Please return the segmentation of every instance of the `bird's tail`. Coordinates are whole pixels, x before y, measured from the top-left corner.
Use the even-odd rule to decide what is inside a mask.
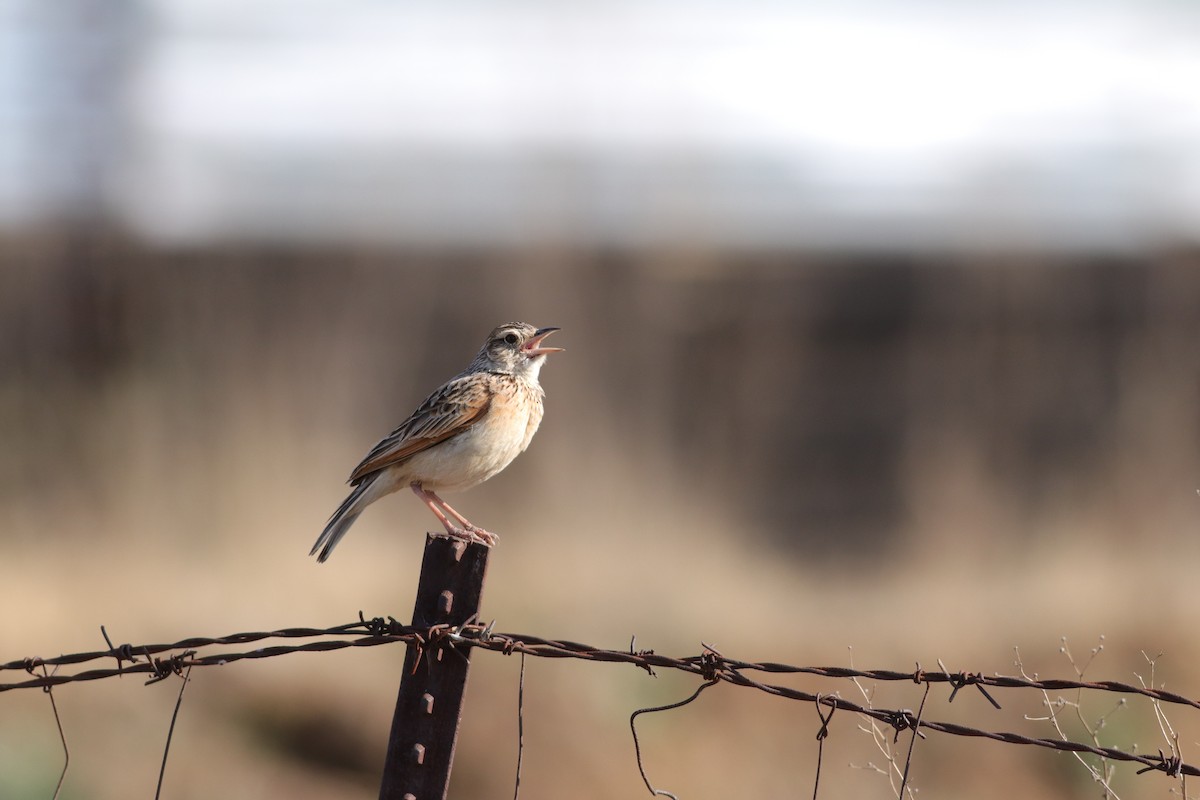
[[[333,514],[308,555],[315,555],[320,551],[317,557],[317,562],[325,562],[333,550],[365,508],[376,498],[369,490],[375,482],[377,475],[372,475],[365,478],[353,490]]]

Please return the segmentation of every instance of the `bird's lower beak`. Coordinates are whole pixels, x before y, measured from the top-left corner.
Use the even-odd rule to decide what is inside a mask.
[[[545,347],[541,346],[541,342],[551,334],[561,329],[557,327],[545,327],[537,330],[534,336],[525,343],[522,348],[522,352],[529,357],[533,357],[558,352],[562,352],[564,348],[552,347]]]

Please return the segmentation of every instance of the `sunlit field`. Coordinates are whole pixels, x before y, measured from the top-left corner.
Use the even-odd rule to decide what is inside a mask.
[[[1199,697],[1196,589],[1200,424],[1196,353],[1200,272],[1187,254],[1140,259],[881,258],[556,248],[440,253],[256,248],[157,250],[102,234],[65,245],[54,237],[7,240],[0,275],[0,539],[0,661],[104,648],[101,624],[118,645],[348,622],[359,615],[410,617],[425,532],[438,524],[409,492],[372,505],[326,565],[306,556],[359,457],[439,383],[464,367],[494,324],[516,319],[564,328],[554,342],[568,349],[543,369],[547,416],[530,450],[493,481],[449,501],[501,537],[491,559],[482,615],[498,629],[621,648],[695,656],[705,641],[730,657],[808,665],[952,670],[1157,683]],[[165,798],[375,797],[404,650],[398,646],[281,657],[194,670],[177,720],[162,793]],[[686,698],[699,679],[621,665],[527,659],[521,797],[646,797],[627,724],[633,710]],[[640,719],[644,766],[657,787],[686,798],[811,796],[820,722],[813,707],[722,684],[687,707]],[[63,798],[152,797],[180,681],[128,676],[53,690],[71,755]],[[1050,798],[1102,796],[1073,755],[932,734],[914,748],[910,781],[921,797]],[[510,797],[516,768],[518,657],[475,653],[450,796]],[[47,694],[23,689],[0,694],[0,798],[51,797],[64,759]],[[885,753],[853,714],[838,712],[824,744],[820,797],[894,797]],[[1150,702],[1088,692],[1060,713],[1069,738],[1143,753],[1169,748]],[[1057,739],[1039,692],[994,690],[999,712],[972,690],[949,702],[945,686],[930,691],[926,718]],[[801,677],[781,683],[889,708],[917,708],[923,687]],[[1111,785],[1121,797],[1166,797],[1179,783],[1120,764]],[[1194,761],[1200,721],[1194,709],[1163,706],[1187,761]],[[909,733],[890,743],[903,763]]]

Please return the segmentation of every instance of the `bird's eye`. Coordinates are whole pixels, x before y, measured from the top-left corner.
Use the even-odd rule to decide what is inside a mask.
[[[518,343],[519,337],[514,333],[510,332],[503,337],[504,342],[509,345],[514,345]]]

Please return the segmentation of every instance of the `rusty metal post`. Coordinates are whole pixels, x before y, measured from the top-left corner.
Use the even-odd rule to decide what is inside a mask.
[[[427,648],[423,654],[413,645],[408,646],[389,741],[380,792],[380,800],[444,800],[447,794],[469,666],[469,648],[448,649]],[[442,537],[427,536],[412,625],[423,628],[443,623],[457,626],[465,623],[479,612],[490,548],[477,544],[468,545]]]

